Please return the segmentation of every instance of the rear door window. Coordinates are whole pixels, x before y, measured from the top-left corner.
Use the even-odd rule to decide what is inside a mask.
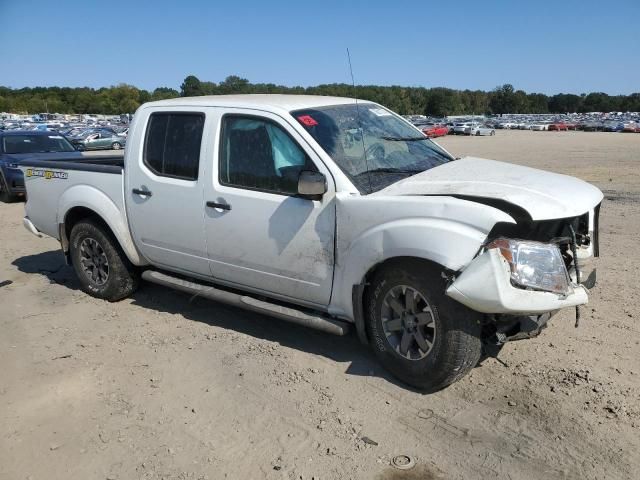
[[[151,114],[148,125],[144,153],[144,164],[157,175],[188,180],[197,180],[198,176],[199,164],[202,136],[205,116],[201,113],[169,113],[160,112]]]

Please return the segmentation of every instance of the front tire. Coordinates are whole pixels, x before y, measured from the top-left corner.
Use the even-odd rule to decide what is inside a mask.
[[[120,150],[122,147],[122,145],[118,142],[113,142],[111,146],[113,150]]]
[[[365,310],[368,332],[375,355],[385,368],[402,381],[425,392],[434,392],[440,390],[462,378],[478,363],[482,350],[480,321],[482,316],[444,295],[446,283],[435,266],[399,260],[376,273],[372,279],[365,298]]]
[[[98,222],[92,219],[85,219],[75,224],[70,235],[70,254],[73,266],[83,291],[95,297],[111,301],[120,300],[132,294],[137,288],[139,284],[139,273],[127,258],[112,233]]]

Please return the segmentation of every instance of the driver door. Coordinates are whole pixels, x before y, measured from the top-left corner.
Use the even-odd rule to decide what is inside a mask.
[[[245,287],[268,294],[322,306],[328,305],[331,293],[334,263],[335,205],[335,188],[328,170],[295,130],[278,116],[265,112],[245,111],[238,109],[226,109],[221,111],[218,140],[214,157],[214,176],[206,187],[205,227],[208,253],[213,276],[223,282]],[[297,196],[297,182],[300,171],[322,172],[327,179],[328,190],[318,201]]]

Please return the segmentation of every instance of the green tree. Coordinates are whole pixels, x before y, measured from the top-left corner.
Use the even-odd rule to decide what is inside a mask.
[[[165,87],[157,87],[150,96],[150,99],[154,101],[159,100],[175,98],[179,97],[180,93],[176,90],[171,88]]]
[[[194,96],[198,96],[203,95],[200,80],[193,75],[188,75],[184,80],[180,88],[180,96],[185,97]]]

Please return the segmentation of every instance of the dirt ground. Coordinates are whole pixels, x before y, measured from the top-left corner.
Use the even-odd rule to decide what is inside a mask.
[[[437,394],[423,396],[389,377],[355,337],[334,337],[148,284],[127,300],[112,304],[82,294],[71,268],[66,266],[55,240],[32,237],[22,226],[23,204],[0,205],[0,479],[351,479],[632,479],[640,472],[640,317],[637,273],[640,268],[640,134],[498,131],[495,137],[446,137],[439,142],[457,156],[471,154],[575,175],[599,186],[606,194],[601,216],[601,257],[598,263],[599,282],[576,330],[573,309],[560,313],[540,338],[506,345],[498,360],[488,359],[460,382]],[[390,458],[402,454],[414,456],[417,466],[406,472],[390,467]]]

